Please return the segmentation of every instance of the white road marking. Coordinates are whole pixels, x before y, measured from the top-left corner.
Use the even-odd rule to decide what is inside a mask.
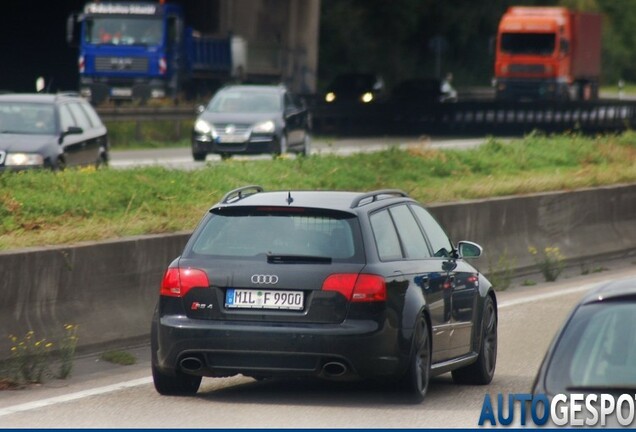
[[[59,396],[2,408],[0,408],[0,417],[20,412],[24,412],[49,406],[72,401],[81,399],[92,396],[105,394],[124,389],[135,387],[152,383],[152,376],[128,381],[115,384],[86,390]]]
[[[595,287],[599,285],[598,281],[597,283],[590,283],[568,289],[561,289],[557,291],[547,293],[531,295],[529,296],[514,300],[504,301],[498,304],[498,309],[501,309],[519,305],[543,300],[561,296],[582,292],[588,291]]]

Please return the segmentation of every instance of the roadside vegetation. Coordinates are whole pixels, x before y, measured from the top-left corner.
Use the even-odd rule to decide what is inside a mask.
[[[204,212],[230,189],[249,184],[260,184],[267,190],[285,189],[368,190],[383,188],[400,188],[423,202],[438,202],[581,188],[636,181],[636,133],[628,132],[620,135],[591,137],[569,134],[548,137],[537,133],[509,143],[494,139],[476,149],[456,151],[439,151],[424,146],[406,151],[394,149],[382,152],[340,157],[331,155],[259,161],[231,160],[210,165],[205,169],[185,171],[156,167],[122,170],[88,168],[59,172],[37,171],[0,174],[0,249],[12,249],[30,246],[64,244],[134,235],[192,230]]]

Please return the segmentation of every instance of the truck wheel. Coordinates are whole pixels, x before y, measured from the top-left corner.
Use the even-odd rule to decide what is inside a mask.
[[[492,297],[488,296],[484,302],[481,327],[481,344],[476,362],[465,367],[452,371],[452,377],[454,382],[460,384],[485,385],[491,382],[495,371],[497,352],[497,317],[494,304]]]
[[[192,153],[194,161],[205,161],[206,159],[207,153],[203,152],[194,152]]]
[[[421,402],[424,398],[428,390],[430,378],[431,360],[431,348],[430,335],[425,317],[420,317],[414,332],[408,371],[402,380],[402,387],[413,400],[415,402]]]

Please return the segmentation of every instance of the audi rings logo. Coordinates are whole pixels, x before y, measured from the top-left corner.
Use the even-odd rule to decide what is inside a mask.
[[[278,283],[279,279],[278,276],[274,275],[264,275],[256,274],[251,276],[251,282],[255,284],[267,284],[272,285]]]

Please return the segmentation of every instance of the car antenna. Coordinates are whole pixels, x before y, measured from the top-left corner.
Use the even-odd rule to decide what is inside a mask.
[[[288,191],[288,196],[286,200],[289,206],[290,204],[291,206],[291,204],[294,200],[291,195],[291,191]]]

